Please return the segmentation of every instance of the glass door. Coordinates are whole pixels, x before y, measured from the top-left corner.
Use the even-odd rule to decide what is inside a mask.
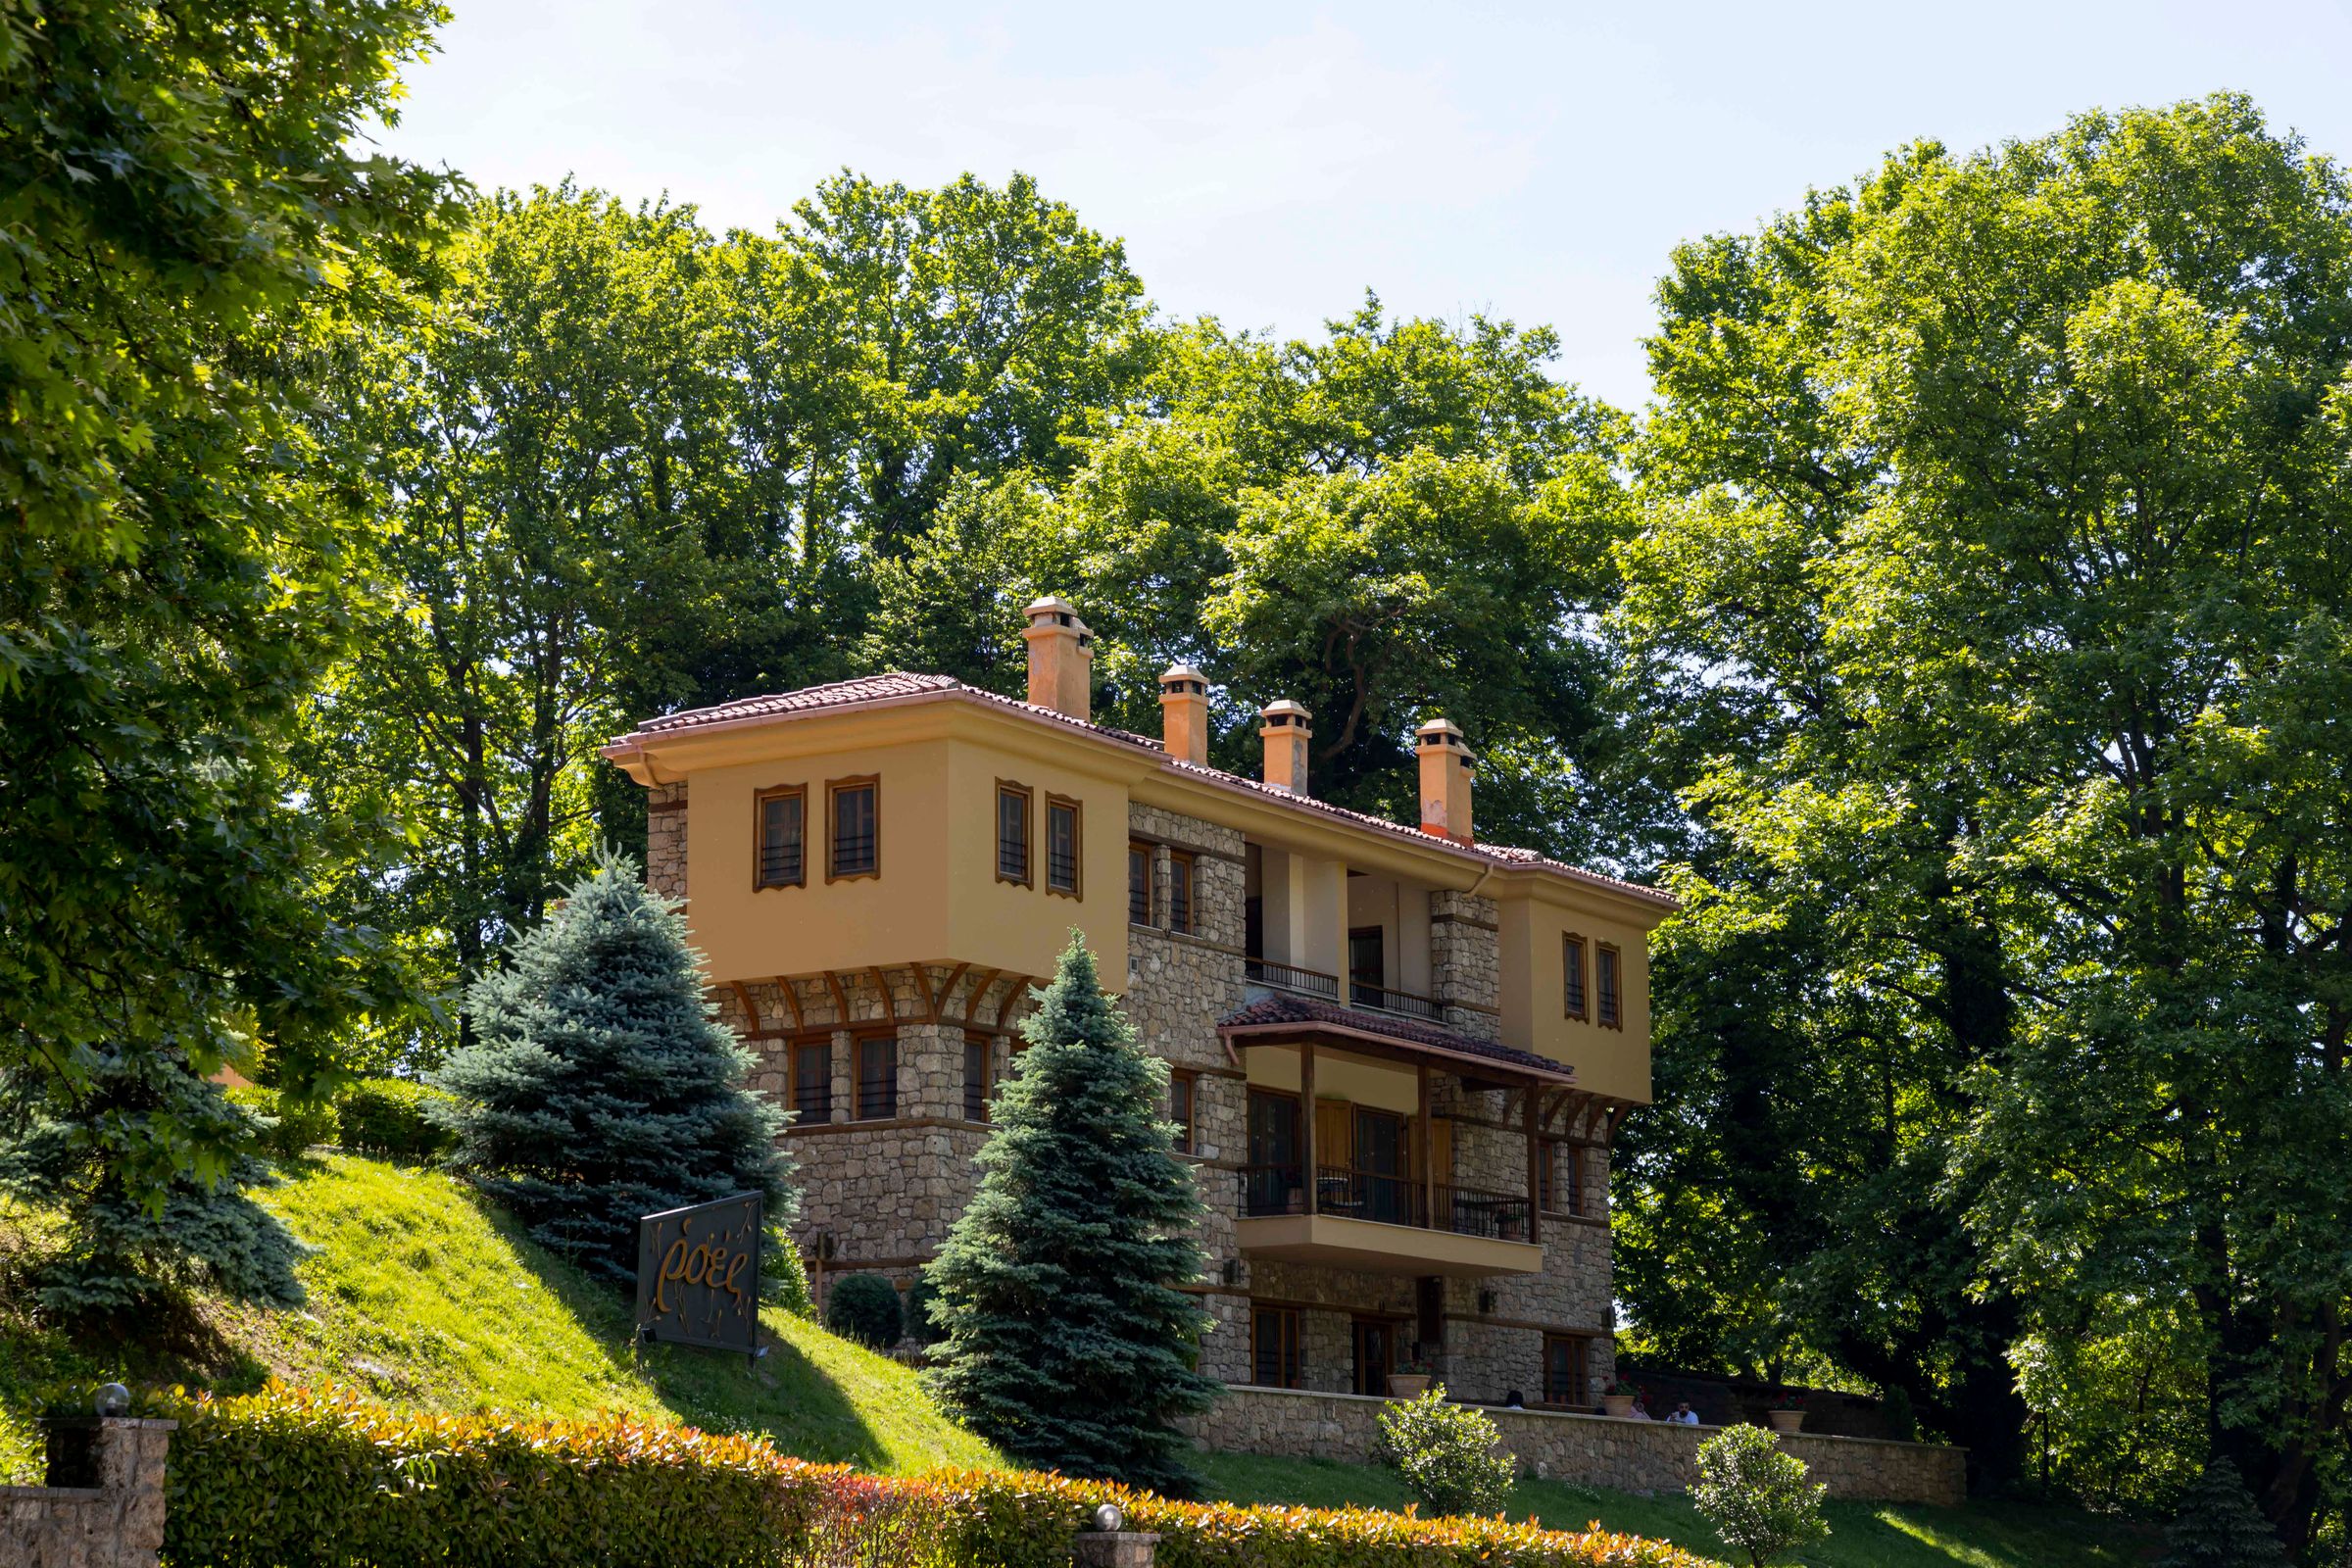
[[[1303,1190],[1299,1167],[1299,1104],[1295,1096],[1252,1088],[1248,1097],[1249,1158],[1245,1174],[1246,1213],[1256,1215],[1303,1211]]]
[[[1411,1223],[1410,1185],[1406,1178],[1402,1118],[1396,1113],[1357,1107],[1354,1120],[1354,1184],[1360,1187],[1363,1217],[1386,1223]]]

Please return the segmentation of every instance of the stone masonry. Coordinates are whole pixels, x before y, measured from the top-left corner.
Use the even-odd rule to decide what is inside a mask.
[[[166,1473],[170,1437],[177,1424],[173,1421],[108,1418],[89,1422],[79,1433],[51,1433],[52,1481],[73,1480],[95,1484],[0,1487],[0,1562],[15,1568],[155,1568],[163,1542],[166,1517]],[[87,1438],[88,1474],[61,1475],[59,1438],[74,1448],[74,1438]]]

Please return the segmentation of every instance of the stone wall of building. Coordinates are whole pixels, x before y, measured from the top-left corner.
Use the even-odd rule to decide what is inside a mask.
[[[175,1421],[108,1418],[87,1433],[90,1474],[70,1478],[94,1482],[94,1486],[0,1486],[0,1562],[15,1568],[155,1568],[163,1542],[167,1507],[166,1479],[169,1443]],[[53,1462],[51,1480],[66,1480]]]
[[[645,875],[648,888],[668,898],[683,901],[687,896],[687,817],[688,785],[683,781],[652,787],[648,792],[648,846]]]
[[[1430,892],[1432,994],[1443,1009],[1446,1025],[1461,1033],[1488,1040],[1499,1040],[1499,956],[1497,907],[1493,900],[1468,893],[1441,890]]]
[[[1695,1479],[1695,1450],[1716,1429],[1567,1413],[1488,1409],[1499,1429],[1502,1445],[1525,1472],[1579,1484],[1645,1494],[1686,1491]],[[1364,1462],[1375,1454],[1378,1415],[1387,1401],[1342,1394],[1236,1389],[1186,1428],[1206,1446],[1227,1450]],[[1965,1448],[1798,1434],[1780,1440],[1836,1497],[1953,1506],[1965,1499]]]

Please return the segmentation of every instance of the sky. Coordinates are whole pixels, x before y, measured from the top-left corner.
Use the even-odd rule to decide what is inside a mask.
[[[712,227],[769,228],[823,178],[845,168],[921,187],[969,171],[996,182],[1017,169],[1126,247],[1130,263],[1164,312],[1309,336],[1374,289],[1395,313],[1459,318],[1475,313],[1558,330],[1558,375],[1626,408],[1644,402],[1653,288],[1678,241],[1756,224],[1922,137],[1968,150],[2056,130],[2073,113],[2243,90],[2318,151],[2352,160],[2352,2],[1915,5],[1299,5],[1081,6],[695,0],[450,0],[457,13],[433,61],[410,68],[402,123],[378,135],[387,151],[461,171],[484,188],[577,180],[629,198],[693,202]]]

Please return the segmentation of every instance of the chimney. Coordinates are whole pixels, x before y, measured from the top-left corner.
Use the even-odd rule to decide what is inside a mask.
[[[1048,596],[1035,601],[1026,608],[1027,625],[1021,635],[1028,646],[1028,702],[1083,721],[1091,721],[1091,684],[1092,635],[1068,602]]]
[[[1262,725],[1259,732],[1264,742],[1264,783],[1302,797],[1309,795],[1308,774],[1309,710],[1295,701],[1284,699],[1269,705],[1261,710]]]
[[[1167,756],[1206,766],[1208,752],[1208,709],[1205,677],[1196,667],[1181,663],[1172,666],[1159,678],[1163,715],[1163,746]]]
[[[1422,832],[1472,844],[1472,754],[1466,749],[1460,729],[1441,716],[1418,726],[1417,738]]]

